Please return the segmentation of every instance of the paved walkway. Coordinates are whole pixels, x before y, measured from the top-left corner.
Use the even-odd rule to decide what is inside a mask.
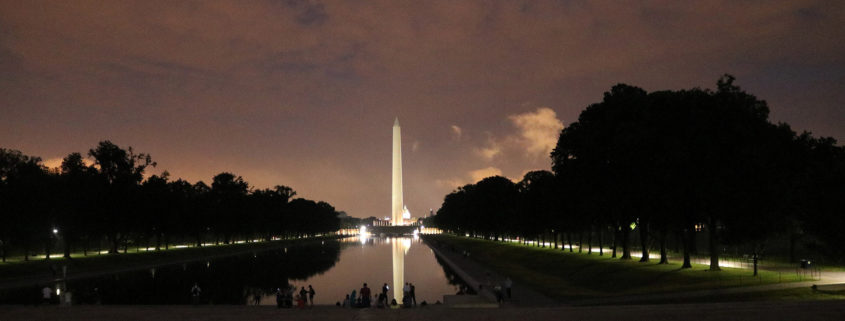
[[[279,309],[265,306],[86,306],[61,307],[0,306],[0,320],[119,320],[123,321],[144,320],[262,320],[295,320],[299,321],[344,320],[376,321],[387,320],[459,320],[463,321],[500,320],[529,320],[534,321],[557,320],[734,320],[841,320],[845,312],[845,305],[840,301],[821,301],[817,302],[757,302],[657,305],[643,305],[588,307],[522,308],[492,309],[452,309],[441,306],[434,306],[423,308],[387,310],[379,309],[344,309],[331,306],[321,306],[304,310]]]
[[[483,296],[492,302],[495,302],[495,296],[491,290],[495,284],[503,284],[507,276],[500,275],[478,263],[471,259],[463,256],[463,254],[452,250],[446,247],[439,247],[424,239],[431,249],[458,274],[461,278]],[[514,306],[526,307],[529,306],[551,306],[560,305],[556,301],[516,281],[513,281],[512,290],[512,298],[508,299],[506,297],[503,307]]]

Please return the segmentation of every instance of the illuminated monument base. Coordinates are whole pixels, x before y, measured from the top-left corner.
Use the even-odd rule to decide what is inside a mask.
[[[396,236],[409,235],[413,235],[413,232],[419,228],[419,226],[413,225],[398,225],[394,226],[376,226],[368,227],[369,231],[374,235]]]

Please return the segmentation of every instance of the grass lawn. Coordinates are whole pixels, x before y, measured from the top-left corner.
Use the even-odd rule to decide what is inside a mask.
[[[570,300],[653,293],[686,291],[800,281],[800,277],[794,273],[784,273],[761,270],[758,277],[752,277],[752,273],[749,269],[724,268],[720,271],[710,271],[708,266],[694,264],[692,269],[681,269],[681,262],[673,261],[669,264],[659,265],[656,261],[641,263],[636,259],[628,260],[611,259],[609,252],[604,255],[580,253],[522,245],[518,243],[508,243],[442,234],[427,236],[445,244],[451,244],[457,251],[470,250],[472,259],[493,269],[502,275],[510,276],[553,298],[565,301]]]
[[[336,238],[336,236],[326,236],[308,239],[298,239],[263,242],[213,245],[200,247],[172,247],[168,250],[154,251],[138,251],[130,247],[125,255],[122,251],[118,254],[98,254],[90,251],[88,256],[82,256],[82,253],[75,253],[71,255],[71,259],[62,258],[60,253],[47,260],[42,258],[25,261],[18,259],[0,263],[0,282],[22,278],[52,276],[51,267],[56,269],[59,276],[63,265],[68,267],[68,273],[111,271],[141,267],[187,262],[214,257],[219,257],[272,249],[292,244],[295,242],[316,241]]]

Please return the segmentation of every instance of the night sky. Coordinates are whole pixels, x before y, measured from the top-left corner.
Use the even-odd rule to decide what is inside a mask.
[[[291,186],[303,197],[325,201],[357,217],[390,215],[391,129],[395,116],[402,124],[405,200],[414,217],[439,207],[445,194],[457,187],[497,173],[518,181],[529,170],[550,168],[549,154],[562,127],[576,121],[581,110],[619,82],[652,90],[712,87],[723,72],[735,75],[739,86],[769,102],[772,120],[845,141],[845,1],[589,1],[322,1],[101,1],[42,1],[0,0],[0,146],[43,157],[47,165],[55,167],[68,152],[86,152],[103,139],[150,154],[159,165],[149,173],[169,171],[174,178],[208,182],[220,171],[231,171],[259,189],[279,184]]]

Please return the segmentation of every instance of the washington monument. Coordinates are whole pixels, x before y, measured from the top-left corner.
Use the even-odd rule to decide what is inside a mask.
[[[391,225],[397,226],[400,225],[404,225],[403,213],[404,213],[403,195],[402,174],[401,138],[401,131],[398,119],[398,116],[395,120],[393,127],[393,144],[392,167],[392,202]]]

